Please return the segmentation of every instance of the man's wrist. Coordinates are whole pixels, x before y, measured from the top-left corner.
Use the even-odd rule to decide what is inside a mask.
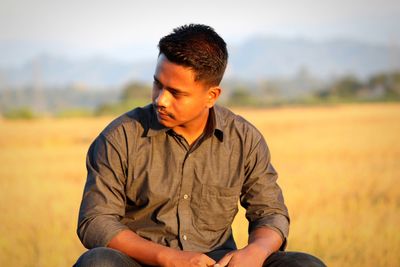
[[[251,243],[246,246],[246,250],[248,250],[251,255],[254,255],[258,257],[263,260],[266,260],[274,251],[271,249],[267,247],[257,243],[258,242],[254,242],[252,243]]]
[[[174,256],[177,251],[174,249],[167,247],[163,247],[163,248],[159,250],[156,256],[156,258],[157,266],[164,267],[164,266],[168,266],[168,261],[169,263],[171,259],[175,257],[176,256]]]

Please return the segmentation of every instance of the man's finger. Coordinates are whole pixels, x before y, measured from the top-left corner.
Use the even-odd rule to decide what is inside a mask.
[[[206,255],[204,255],[205,257],[205,262],[207,266],[215,266],[216,261],[215,261],[211,258]]]

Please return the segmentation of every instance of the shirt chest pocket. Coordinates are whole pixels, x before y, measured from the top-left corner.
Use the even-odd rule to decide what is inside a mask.
[[[215,231],[219,231],[225,229],[230,226],[238,210],[238,203],[241,187],[239,186],[229,188],[202,184],[196,194],[193,195],[193,209],[194,219],[197,225],[204,230]]]

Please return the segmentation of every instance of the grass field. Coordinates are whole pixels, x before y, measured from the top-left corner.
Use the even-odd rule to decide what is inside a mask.
[[[280,174],[279,183],[283,189],[292,220],[288,246],[288,250],[305,251],[316,255],[325,261],[328,266],[398,266],[400,259],[400,137],[400,104],[370,104],[366,105],[342,105],[326,107],[298,107],[257,110],[236,110],[259,128],[263,133],[271,149],[273,164]],[[77,215],[85,178],[85,155],[91,141],[112,118],[87,118],[83,119],[44,119],[29,121],[12,121],[0,120],[0,266],[71,266],[84,249],[75,234]],[[246,243],[247,226],[242,210],[236,218],[234,225],[235,236],[240,247]]]

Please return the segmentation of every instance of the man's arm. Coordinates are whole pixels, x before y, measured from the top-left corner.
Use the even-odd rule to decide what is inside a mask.
[[[270,228],[266,227],[261,227],[256,229],[250,234],[249,239],[249,244],[242,249],[231,252],[224,256],[218,263],[220,267],[229,266],[248,266],[261,267],[267,258],[273,253],[279,250],[283,242],[281,236],[274,230]]]
[[[205,267],[214,265],[215,261],[204,254],[193,252],[181,251],[160,245],[145,239],[130,230],[124,230],[116,235],[109,243],[108,247],[118,250],[135,259],[140,262],[148,265],[166,267],[181,267],[194,266]]]
[[[258,137],[254,137],[252,148],[248,154],[245,166],[245,173],[246,177],[242,189],[242,194],[240,200],[242,205],[246,210],[246,217],[249,222],[249,232],[250,234],[260,227],[268,227],[280,236],[283,241],[282,245],[279,249],[284,249],[286,245],[286,240],[289,230],[289,216],[287,208],[284,202],[282,191],[277,182],[278,175],[271,163],[271,157],[269,149],[261,133]]]
[[[116,143],[111,143],[106,136],[101,133],[91,145],[87,154],[86,167],[87,165],[87,178],[83,194],[79,215],[77,233],[83,245],[89,249],[104,246],[118,233],[125,230],[129,228],[120,222],[121,218],[125,215],[125,207],[126,197],[124,188],[126,181],[125,171],[126,161],[126,152],[119,148]]]

